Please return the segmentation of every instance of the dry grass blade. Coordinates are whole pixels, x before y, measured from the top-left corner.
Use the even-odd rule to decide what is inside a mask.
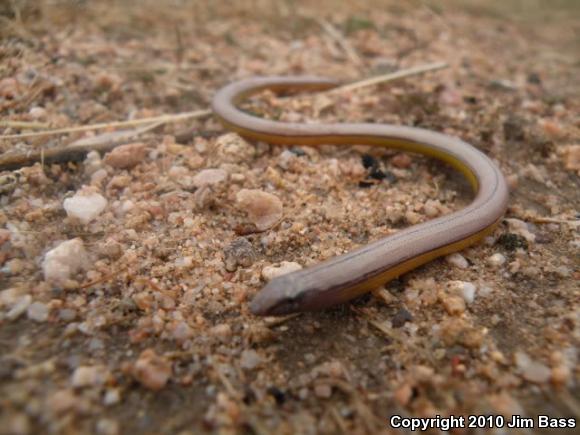
[[[347,434],[349,431],[346,423],[344,419],[336,409],[335,407],[330,407],[330,414],[332,417],[341,433]]]
[[[291,314],[286,316],[276,317],[268,317],[264,319],[264,323],[267,327],[271,328],[282,324],[301,315],[301,313],[294,313],[296,314]]]
[[[44,136],[64,134],[97,130],[111,128],[136,126],[141,125],[155,123],[159,122],[163,124],[189,119],[201,118],[211,115],[211,110],[207,109],[168,115],[162,115],[155,117],[144,118],[133,120],[93,124],[44,131],[28,133],[6,135],[0,136],[0,139],[8,140],[9,139],[21,139]]]
[[[6,120],[2,120],[0,123],[0,127],[4,127],[4,128],[8,127],[22,129],[35,129],[33,130],[41,129],[45,129],[49,127],[49,124],[40,122],[16,121]]]
[[[95,280],[79,286],[78,289],[85,289],[104,282],[108,281],[117,276],[123,272],[128,269],[128,266],[125,266],[114,272],[104,276],[99,279]]]
[[[580,220],[563,219],[544,217],[532,217],[531,220],[533,220],[535,224],[536,223],[548,223],[565,224],[573,226],[580,226]]]
[[[337,42],[347,55],[352,62],[357,65],[361,65],[363,63],[361,59],[358,55],[355,50],[352,46],[346,39],[328,20],[315,18],[315,20],[328,34],[331,38]]]
[[[338,86],[329,90],[303,95],[294,95],[279,97],[278,100],[315,98],[321,95],[333,95],[360,89],[397,80],[446,68],[449,66],[447,62],[434,62],[436,63],[425,64],[410,68],[353,82]]]
[[[435,63],[427,64],[382,75],[359,81],[340,86],[324,92],[328,95],[333,94],[350,91],[391,81],[442,69],[448,67],[447,62],[437,62]]]

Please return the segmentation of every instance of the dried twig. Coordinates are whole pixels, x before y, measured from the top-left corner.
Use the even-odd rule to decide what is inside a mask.
[[[293,313],[295,314],[290,314],[285,316],[277,317],[268,317],[264,319],[264,323],[266,326],[271,328],[282,324],[301,315],[301,313]]]
[[[530,221],[534,223],[541,224],[551,224],[549,223],[570,225],[572,227],[576,227],[580,226],[580,219],[571,217],[569,219],[565,216],[556,217],[538,216],[536,213],[519,210],[512,210],[512,217],[515,217],[523,221]]]
[[[0,127],[8,127],[22,129],[45,129],[49,127],[49,123],[35,122],[22,121],[0,120]]]
[[[335,94],[347,91],[349,91],[379,84],[424,73],[449,67],[446,62],[437,62],[435,63],[427,64],[382,75],[336,87],[324,92],[327,94]]]
[[[174,114],[124,121],[119,121],[78,126],[30,133],[16,134],[6,135],[0,136],[0,140],[5,139],[23,139],[27,138],[81,132],[120,127],[136,126],[158,122],[165,124],[188,119],[192,119],[205,117],[211,115],[211,110],[206,109],[189,112]]]
[[[337,42],[344,51],[351,61],[357,65],[361,65],[363,63],[361,59],[358,55],[355,50],[345,37],[327,20],[318,18],[313,19],[327,32],[329,36]]]
[[[384,324],[375,320],[371,319],[366,319],[368,322],[370,324],[383,334],[388,338],[393,340],[393,341],[401,343],[402,342],[401,337],[397,336],[393,331]]]
[[[573,226],[580,226],[580,220],[567,219],[563,219],[544,217],[530,217],[529,219],[533,221],[535,223],[546,223],[567,224]]]
[[[314,98],[323,95],[329,96],[360,89],[366,87],[373,86],[413,76],[418,75],[437,70],[447,68],[448,64],[445,62],[434,62],[436,63],[426,64],[381,75],[349,83],[332,88],[328,90],[302,95],[294,95],[279,97],[278,100],[309,98]]]
[[[372,292],[374,296],[381,300],[384,304],[389,305],[390,305],[397,301],[397,299],[389,292],[383,287],[381,287],[376,289]]]
[[[84,284],[78,287],[78,289],[85,289],[93,286],[107,281],[113,278],[114,278],[123,272],[128,269],[128,266],[125,266],[114,272],[104,276],[98,279]]]
[[[330,414],[334,420],[341,433],[345,434],[349,433],[348,428],[345,421],[338,411],[337,411],[335,407],[331,406],[330,409]]]

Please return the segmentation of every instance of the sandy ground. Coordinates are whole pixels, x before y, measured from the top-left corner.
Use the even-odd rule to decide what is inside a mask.
[[[538,426],[538,414],[563,419],[553,424],[577,424],[580,418],[578,352],[580,334],[578,272],[579,235],[580,108],[579,8],[575,2],[511,2],[510,6],[481,1],[424,2],[366,1],[356,6],[324,1],[314,8],[303,2],[225,2],[37,2],[17,1],[0,4],[0,147],[4,157],[50,150],[72,144],[117,149],[64,163],[43,162],[0,174],[0,434],[65,433],[391,433],[390,416],[431,416],[518,415],[532,418],[535,426],[520,433],[556,433]],[[448,69],[337,94],[281,98],[266,92],[244,107],[258,116],[297,122],[379,122],[418,126],[460,136],[499,163],[512,190],[508,213],[494,234],[476,246],[424,266],[351,303],[325,311],[281,318],[258,318],[249,313],[248,303],[270,274],[290,263],[305,267],[466,205],[471,195],[463,178],[444,165],[425,158],[359,146],[285,147],[248,142],[222,128],[211,116],[190,112],[207,109],[215,91],[233,80],[254,75],[317,74],[352,81],[432,62],[447,62]],[[251,214],[256,201],[264,201],[269,211],[263,221]],[[455,434],[491,431],[487,420],[484,428],[458,428]],[[39,134],[51,129],[79,127],[59,134]],[[159,121],[158,116],[186,113]]]

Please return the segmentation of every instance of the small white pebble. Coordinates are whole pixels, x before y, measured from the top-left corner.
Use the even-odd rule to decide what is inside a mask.
[[[487,285],[483,284],[485,285],[480,285],[478,288],[478,295],[480,295],[482,297],[487,297],[493,293],[493,289],[491,286]]]
[[[67,322],[73,321],[76,317],[76,311],[72,309],[64,308],[66,309],[61,309],[59,312],[59,317],[62,321]]]
[[[302,269],[301,265],[295,262],[282,261],[279,266],[267,266],[262,269],[262,276],[265,281],[270,281],[273,279],[282,275]]]
[[[570,277],[572,272],[569,267],[563,265],[558,267],[554,270],[557,275],[563,278],[567,278]]]
[[[418,224],[421,220],[421,215],[413,211],[410,210],[405,213],[405,218],[407,222],[411,225],[413,225]]]
[[[29,110],[29,114],[33,120],[39,120],[45,118],[46,114],[46,109],[43,108],[43,107],[35,106]]]
[[[0,307],[5,306],[11,306],[18,302],[22,296],[21,291],[18,287],[12,287],[0,291]]]
[[[98,193],[94,187],[85,187],[76,193],[73,197],[65,199],[63,203],[63,206],[68,216],[75,219],[79,220],[81,223],[86,224],[95,219],[107,206],[107,200],[102,195]]]
[[[79,237],[61,243],[55,248],[46,253],[42,266],[45,280],[60,285],[72,277],[72,275],[85,268],[88,264],[88,257],[82,241]]]
[[[104,169],[99,169],[92,173],[90,180],[90,184],[93,186],[99,186],[105,180],[108,175],[107,171]]]
[[[244,181],[245,181],[246,177],[244,174],[240,173],[236,173],[232,174],[230,178],[231,178],[232,182],[236,183],[240,183]]]
[[[280,221],[283,215],[283,208],[282,203],[279,198],[272,194],[258,190],[252,189],[243,189],[238,192],[236,198],[239,208],[246,212],[250,221],[255,225],[258,230],[263,231],[271,227],[275,224]]]
[[[107,369],[103,366],[79,366],[73,373],[71,382],[74,388],[92,386],[96,386],[103,385],[107,380],[109,376]]]
[[[470,282],[460,281],[450,281],[449,286],[450,290],[456,294],[462,297],[467,304],[470,304],[474,302],[476,291],[476,286]]]
[[[291,151],[286,149],[282,151],[278,157],[278,165],[282,168],[287,170],[289,166],[292,161],[296,159],[296,155]]]
[[[506,262],[506,257],[502,254],[500,253],[496,253],[487,258],[487,262],[491,267],[497,268],[501,266]]]
[[[425,203],[424,210],[425,213],[428,217],[433,218],[439,215],[440,202],[435,200],[429,200]]]
[[[204,169],[194,176],[192,180],[194,186],[199,188],[204,186],[213,185],[220,183],[226,180],[228,174],[225,170],[221,169]]]
[[[520,371],[523,378],[531,382],[538,383],[545,383],[551,378],[551,371],[549,367],[539,362],[533,360],[524,352],[519,351],[514,354],[514,359],[517,366]]]
[[[27,315],[29,319],[39,322],[45,322],[48,318],[49,313],[49,309],[47,305],[41,302],[33,302],[28,306],[27,311]]]
[[[120,431],[119,423],[116,421],[109,418],[102,418],[97,421],[96,427],[96,431],[98,435],[118,435]]]
[[[132,201],[128,199],[121,203],[119,209],[118,209],[122,215],[124,215],[130,212],[134,209],[135,209],[135,205],[133,201]]]
[[[256,351],[252,349],[248,349],[243,351],[241,355],[240,362],[240,366],[244,369],[251,370],[257,367],[261,364],[262,360],[260,356]]]
[[[405,294],[405,299],[410,302],[413,302],[417,300],[419,296],[419,290],[415,288],[406,288],[405,291],[404,296]]]
[[[509,263],[508,268],[509,272],[513,274],[517,273],[520,269],[521,267],[521,263],[518,258],[515,260]]]
[[[28,308],[32,301],[32,297],[29,295],[25,295],[20,297],[8,312],[6,316],[8,320],[14,320],[21,316],[25,312],[26,312]]]
[[[96,172],[105,170],[103,168],[102,161],[100,155],[97,151],[90,151],[87,155],[83,163],[85,175],[92,177]],[[106,170],[105,173],[106,175]]]
[[[113,389],[108,389],[105,394],[103,400],[103,404],[106,406],[111,406],[116,404],[120,402],[121,397],[119,389],[115,388],[111,388]]]
[[[457,253],[454,253],[447,256],[446,257],[446,261],[450,264],[461,269],[467,269],[469,265],[467,260],[461,254]]]
[[[187,256],[183,257],[178,257],[175,261],[175,266],[179,268],[188,269],[192,267],[194,263],[194,261],[193,263],[194,257],[192,256]]]

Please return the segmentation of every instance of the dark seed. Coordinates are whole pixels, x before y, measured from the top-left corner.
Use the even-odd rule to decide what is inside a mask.
[[[377,160],[372,156],[368,154],[363,154],[362,157],[362,163],[365,169],[376,168],[378,164]]]
[[[522,120],[512,117],[505,121],[503,125],[504,132],[504,136],[506,140],[523,140],[525,137],[525,133],[522,124]]]
[[[244,392],[243,401],[246,405],[249,405],[255,402],[256,400],[256,396],[253,390],[252,390],[248,387],[246,387]]]
[[[284,392],[274,386],[268,388],[267,392],[274,397],[275,400],[278,405],[282,405],[286,400],[286,396]]]
[[[403,327],[406,322],[410,322],[414,319],[413,318],[410,312],[404,308],[401,308],[397,314],[392,318],[392,326],[395,328]]]
[[[377,183],[370,180],[364,180],[359,182],[359,187],[362,188],[368,188],[376,184]]]
[[[290,148],[290,152],[291,152],[297,156],[300,157],[308,155],[306,153],[306,152],[301,149],[297,148]]]
[[[533,72],[529,74],[527,78],[528,83],[538,85],[542,83],[541,79],[538,73],[534,72]]]
[[[528,245],[526,239],[519,235],[512,233],[501,234],[496,243],[501,246],[508,251],[514,251],[519,248],[528,249]]]

